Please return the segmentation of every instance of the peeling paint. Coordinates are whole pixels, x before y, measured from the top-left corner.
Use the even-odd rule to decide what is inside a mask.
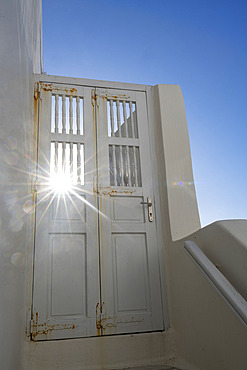
[[[96,321],[97,335],[101,337],[101,331],[103,336],[105,333],[106,328],[115,328],[119,325],[117,324],[139,323],[145,320],[143,319],[145,318],[140,319],[136,319],[132,316],[130,320],[122,320],[120,319],[116,316],[110,316],[102,317],[103,307],[105,303],[104,301],[100,307],[99,301],[96,305]]]
[[[102,318],[102,328],[105,329],[106,327],[109,328],[117,327],[118,324],[138,323],[144,321],[144,318],[137,320],[133,317],[129,320],[125,320],[123,321],[118,319],[118,317],[116,316],[110,317],[112,316],[108,316],[104,318]]]
[[[102,325],[99,312],[100,307],[99,306],[99,301],[96,305],[96,321],[97,335],[100,336],[101,334],[101,329]],[[99,317],[98,315],[99,313]]]
[[[91,92],[91,103],[94,108],[96,96],[95,91],[95,89],[92,89]],[[94,114],[93,115],[94,117]]]
[[[40,84],[41,88],[45,91],[52,91],[53,89],[53,84],[43,83],[41,82]]]
[[[35,102],[39,99],[40,95],[40,87],[39,82],[35,82],[34,90],[34,94]]]
[[[134,188],[122,187],[111,187],[109,186],[105,187],[101,187],[99,186],[97,190],[95,186],[93,190],[93,191],[99,195],[108,195],[113,196],[119,194],[125,194],[132,195],[136,190],[132,189]]]
[[[70,89],[66,87],[63,88],[62,86],[55,86],[51,83],[45,83],[41,82],[40,84],[41,88],[45,91],[54,91],[52,92],[59,91],[63,91],[67,93],[68,94],[73,95],[77,95],[77,89],[75,88],[70,88]]]
[[[113,95],[106,93],[105,94],[99,95],[98,96],[104,99],[119,100],[119,101],[123,100],[127,101],[125,100],[130,100],[130,96],[128,96],[125,94],[117,95]]]
[[[35,315],[32,315],[32,322],[31,326],[32,336],[33,340],[37,335],[47,335],[47,334],[52,332],[53,331],[68,329],[74,329],[79,326],[78,325],[72,324],[56,324],[50,325],[50,324],[45,322],[41,324],[38,324],[38,312],[36,312]]]
[[[32,335],[33,339],[34,338],[38,335],[46,335],[49,333],[50,333],[55,330],[55,331],[59,330],[70,329],[74,329],[79,325],[60,324],[48,325],[45,323],[37,326],[37,328]]]

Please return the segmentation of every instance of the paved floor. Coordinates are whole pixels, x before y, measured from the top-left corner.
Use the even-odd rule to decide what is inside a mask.
[[[121,370],[179,370],[178,368],[162,365],[151,365],[149,366],[145,366],[137,367],[131,368],[133,367],[124,368]]]

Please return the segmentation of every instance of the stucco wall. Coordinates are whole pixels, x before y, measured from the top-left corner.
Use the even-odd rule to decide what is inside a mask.
[[[33,113],[33,72],[41,72],[42,68],[41,1],[21,0],[2,1],[0,7],[0,87],[0,168],[1,176],[0,209],[1,244],[0,253],[0,325],[1,329],[0,336],[0,368],[6,370],[17,370],[21,368],[22,346],[24,338],[25,305],[26,285],[26,264],[28,251],[30,247],[30,216],[29,212],[31,204],[29,173],[32,167],[32,160],[31,143],[33,121],[32,117]]]
[[[230,370],[234,369],[243,370],[247,369],[247,354],[246,350],[247,336],[247,332],[246,328],[235,314],[231,310],[206,277],[185,252],[183,240],[169,245],[166,252],[169,268],[167,279],[168,288],[169,293],[168,297],[170,318],[171,326],[175,332],[177,347],[177,356],[191,361],[198,369],[207,370]],[[198,240],[190,238],[196,242]]]
[[[183,98],[181,90],[178,85],[158,85],[153,87],[153,96],[155,120],[155,125],[157,152],[157,157],[159,169],[159,182],[163,185],[162,191],[166,199],[163,205],[164,217],[169,225],[168,232],[170,237],[173,241],[178,240],[194,232],[200,228],[200,222],[197,203],[193,175],[190,148],[188,129]]]
[[[191,236],[191,240],[194,240],[201,249],[231,283],[243,297],[247,300],[247,224],[247,220],[225,220],[223,221],[218,221],[211,224],[200,230]]]
[[[156,134],[156,145],[164,239],[164,251],[170,324],[174,332],[176,347],[176,364],[180,364],[183,368],[190,369],[193,364],[197,369],[208,370],[230,370],[234,369],[243,370],[247,369],[247,354],[246,350],[247,336],[247,330],[198,268],[194,264],[185,252],[184,245],[184,240],[193,240],[216,265],[237,289],[246,297],[247,240],[246,227],[247,220],[229,221],[220,221],[201,229],[199,219],[191,162],[188,132],[182,94],[179,86],[171,85],[158,85],[153,88],[155,118],[154,122]],[[191,363],[190,367],[184,366],[184,359]]]

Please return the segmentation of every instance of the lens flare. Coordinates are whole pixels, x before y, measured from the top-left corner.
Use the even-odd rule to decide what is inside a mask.
[[[55,172],[51,174],[50,179],[50,185],[52,190],[57,194],[68,194],[73,188],[73,184],[71,176],[67,173],[65,172],[60,171],[62,172],[55,173]]]

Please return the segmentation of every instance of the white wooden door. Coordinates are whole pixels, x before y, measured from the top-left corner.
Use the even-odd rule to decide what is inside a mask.
[[[94,107],[91,103],[91,89],[82,87],[41,84],[41,94],[39,114],[39,131],[37,189],[36,224],[35,245],[32,335],[32,339],[39,340],[80,337],[97,335],[97,328],[95,324],[95,307],[100,298],[99,283],[98,236],[98,217],[96,197],[93,190],[96,171],[96,140],[94,122]],[[68,178],[72,181],[73,188],[67,194],[66,190]],[[53,179],[52,184],[50,178],[58,171],[58,177]]]
[[[154,211],[154,200],[147,117],[146,96],[144,92],[97,89],[97,94],[98,172],[98,182],[100,238],[101,284],[102,308],[102,334],[108,334],[155,331],[164,329],[163,322],[158,256],[156,226],[155,217],[150,221],[148,215],[148,205],[143,203],[150,197]]]
[[[162,310],[155,215],[151,221],[148,216],[149,207],[145,203],[150,196],[154,213],[154,199],[145,92],[111,90],[53,84],[41,84],[41,94],[39,114],[39,131],[36,220],[33,299],[32,318],[32,340],[58,339],[124,333],[144,332],[164,329]]]

